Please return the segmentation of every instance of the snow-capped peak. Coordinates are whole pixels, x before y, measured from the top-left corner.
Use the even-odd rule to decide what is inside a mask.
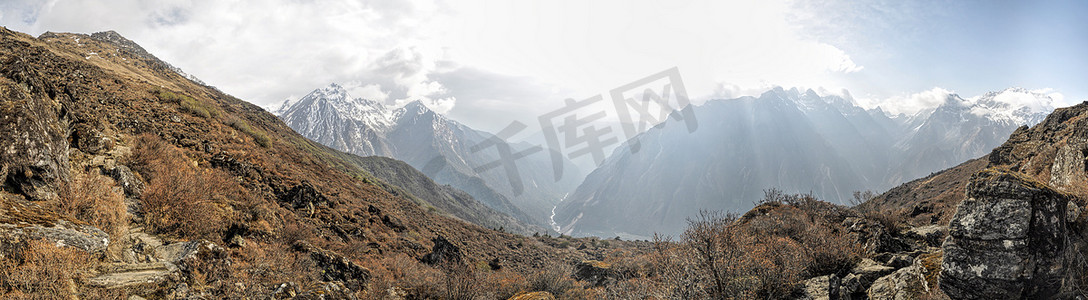
[[[989,92],[972,100],[973,105],[970,113],[980,116],[984,116],[996,120],[1003,120],[1012,122],[1018,125],[1026,125],[1030,126],[1041,122],[1051,112],[1055,109],[1053,100],[1050,96],[1017,87],[997,92]]]
[[[431,110],[420,100],[416,100],[408,103],[403,107],[406,113],[422,114],[427,112]]]
[[[777,87],[771,91],[777,93],[780,97],[791,100],[802,112],[808,113],[816,111],[823,111],[831,109],[837,110],[843,114],[854,114],[865,113],[864,109],[857,105],[847,93],[845,97],[832,94],[830,95],[821,95],[813,89],[806,89],[803,93],[797,88],[793,88],[786,90],[780,87]]]
[[[288,99],[273,113],[281,116],[288,113],[297,106],[304,106],[310,109],[325,105],[329,106],[338,114],[344,118],[363,122],[376,130],[382,130],[389,127],[392,123],[393,116],[391,111],[382,103],[361,98],[353,98],[342,85],[332,83],[325,87],[318,89],[295,101]]]

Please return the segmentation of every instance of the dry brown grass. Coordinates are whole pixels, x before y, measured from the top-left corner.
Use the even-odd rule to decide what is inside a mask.
[[[9,299],[58,299],[76,297],[80,294],[76,282],[86,278],[96,262],[91,255],[78,249],[67,247],[57,247],[50,243],[39,240],[33,240],[23,244],[21,248],[6,254],[4,259],[0,259],[0,298]]]
[[[421,263],[405,254],[397,253],[366,265],[371,271],[373,276],[370,283],[368,299],[383,299],[387,292],[394,290],[401,290],[409,294],[423,298],[427,295],[436,296],[440,294],[439,285],[445,275],[440,270]]]
[[[722,299],[749,299],[754,298],[773,299],[788,298],[795,295],[802,279],[831,274],[845,275],[860,258],[863,252],[846,234],[840,223],[845,214],[843,209],[804,195],[787,195],[771,191],[756,209],[739,219],[736,215],[711,212],[703,212],[689,222],[689,226],[678,243],[659,236],[655,237],[653,253],[641,256],[631,256],[632,260],[646,260],[648,265],[642,273],[655,284],[629,280],[624,284],[641,292],[645,297],[677,299],[707,298]],[[638,266],[639,262],[627,262],[627,266]]]
[[[166,143],[157,137],[145,135],[138,138],[132,155],[133,167],[147,179],[147,185],[141,199],[144,211],[146,225],[155,232],[173,235],[189,239],[203,238],[211,240],[221,239],[221,234],[231,222],[236,221],[239,215],[234,208],[238,206],[248,206],[255,203],[247,190],[241,187],[235,179],[221,170],[200,167],[180,149]]]
[[[58,213],[87,223],[108,233],[112,241],[120,241],[127,230],[129,222],[123,192],[111,178],[98,174],[77,174],[73,179],[62,191],[59,199],[50,204]],[[111,253],[115,252],[120,243],[111,243]]]

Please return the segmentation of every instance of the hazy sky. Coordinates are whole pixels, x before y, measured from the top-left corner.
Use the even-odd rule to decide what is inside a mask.
[[[1063,105],[1088,99],[1088,1],[647,1],[410,1],[110,0],[0,0],[0,25],[37,36],[46,31],[83,32],[114,30],[135,41],[160,58],[233,95],[265,107],[337,81],[350,88],[353,95],[395,103],[418,99],[464,123],[494,133],[513,120],[536,125],[536,116],[561,106],[565,98],[584,99],[665,69],[678,67],[689,93],[698,101],[757,94],[772,86],[812,88],[832,94],[847,88],[860,104],[880,104],[893,111],[912,112],[932,104],[932,94],[951,90],[967,97],[1015,86],[1052,93]]]

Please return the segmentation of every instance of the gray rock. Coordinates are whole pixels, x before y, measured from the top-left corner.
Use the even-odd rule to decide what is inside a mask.
[[[885,265],[897,269],[907,267],[913,264],[914,259],[924,252],[921,249],[909,252],[885,253],[878,254],[874,259],[877,261],[881,262]]]
[[[909,267],[900,269],[889,275],[877,279],[868,290],[868,298],[874,300],[900,300],[917,299],[930,292],[930,288],[924,277],[924,269],[919,265],[916,264]]]
[[[12,224],[0,224],[0,240],[25,240],[42,239],[54,243],[58,246],[67,246],[77,248],[90,253],[98,253],[104,251],[109,244],[109,235],[103,231],[95,227],[87,225],[77,225],[67,221],[59,220],[52,226],[34,225],[22,227]]]
[[[1067,203],[1067,210],[1066,214],[1067,218],[1067,222],[1075,222],[1080,216],[1083,210],[1079,205],[1072,201]]]
[[[1054,186],[1060,188],[1071,187],[1084,182],[1088,181],[1085,152],[1088,148],[1088,138],[1074,136],[1058,149],[1051,167],[1051,176],[1049,183]]]
[[[857,217],[848,217],[843,220],[842,224],[864,249],[873,253],[894,252],[908,250],[908,245],[893,237],[890,231],[878,222],[868,219]]]
[[[68,126],[63,107],[56,99],[58,91],[45,80],[41,74],[20,57],[0,65],[0,76],[15,81],[0,88],[3,93],[0,97],[0,133],[0,182],[10,187],[17,193],[24,195],[32,200],[41,200],[57,198],[59,183],[68,182],[70,165],[68,154]]]
[[[432,252],[425,255],[421,258],[421,261],[427,264],[433,265],[448,264],[459,264],[463,262],[464,255],[458,246],[451,244],[444,236],[438,236],[432,239],[434,245],[432,248]]]
[[[593,286],[601,286],[614,281],[621,275],[609,265],[600,261],[592,260],[579,262],[575,267],[574,279],[586,282]]]
[[[142,180],[126,166],[122,165],[118,165],[107,171],[108,175],[112,177],[123,189],[127,197],[139,198],[142,194],[144,188],[144,184]]]
[[[1059,291],[1060,275],[1064,272],[1061,259],[1064,250],[1067,198],[1042,184],[1020,175],[1000,170],[986,169],[973,176],[967,187],[967,199],[960,204],[949,226],[949,235],[942,247],[944,252],[940,288],[953,299],[1051,298]]]
[[[235,235],[230,238],[229,245],[231,247],[245,247],[246,245],[246,240],[242,237],[239,235]]]
[[[896,269],[891,267],[880,264],[870,259],[865,258],[857,264],[851,272],[852,274],[856,274],[870,280],[873,280],[891,273]]]
[[[321,271],[324,281],[331,283],[336,283],[354,290],[359,290],[365,288],[371,278],[370,270],[365,267],[361,266],[350,260],[333,252],[317,247],[305,242],[299,242],[294,245],[296,250],[309,254]]]
[[[922,242],[927,246],[932,247],[939,247],[947,234],[948,226],[930,225],[925,226],[914,227],[902,232],[902,236]]]
[[[814,300],[827,299],[831,299],[833,296],[837,298],[839,285],[839,280],[833,275],[826,275],[809,279],[802,282],[803,287],[802,296],[798,299],[810,299]]]
[[[77,224],[64,219],[32,202],[26,200],[19,196],[0,192],[0,242],[9,243],[28,240],[43,239],[59,246],[68,246],[78,248],[91,253],[97,253],[105,250],[110,243],[108,234],[101,230],[92,226]]]
[[[866,258],[855,265],[851,272],[842,278],[840,285],[838,289],[839,299],[864,299],[867,289],[872,285],[874,281],[895,271],[895,268],[883,265],[871,259]]]
[[[112,140],[104,135],[97,126],[84,122],[73,125],[71,131],[72,146],[89,154],[101,154],[109,150],[115,145]]]

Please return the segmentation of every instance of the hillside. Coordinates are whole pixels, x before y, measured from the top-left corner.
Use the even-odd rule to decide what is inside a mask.
[[[472,196],[465,192],[454,188],[449,185],[439,185],[422,173],[404,162],[390,158],[377,156],[355,157],[347,159],[366,172],[397,188],[392,193],[406,197],[414,197],[442,212],[446,212],[453,216],[478,225],[493,229],[525,235],[547,232],[544,227],[527,225],[517,220],[528,219],[527,215],[516,218],[495,210],[475,200]],[[512,207],[513,212],[521,212]]]
[[[498,284],[500,276],[521,283],[548,268],[571,264],[610,251],[599,247],[576,250],[547,238],[530,238],[491,230],[431,211],[405,195],[395,195],[375,177],[337,151],[303,138],[266,111],[188,78],[116,33],[83,34],[47,33],[38,38],[0,28],[0,128],[8,133],[0,137],[7,150],[0,154],[2,190],[0,194],[0,232],[4,269],[0,293],[11,296],[111,298],[138,295],[154,298],[177,297],[266,297],[272,295],[324,295],[334,297],[379,297],[387,292],[420,295],[452,291],[450,287],[436,285],[452,274],[475,284]],[[514,284],[508,291],[472,288],[476,292],[504,298],[523,290]],[[582,284],[562,279],[574,287]]]

